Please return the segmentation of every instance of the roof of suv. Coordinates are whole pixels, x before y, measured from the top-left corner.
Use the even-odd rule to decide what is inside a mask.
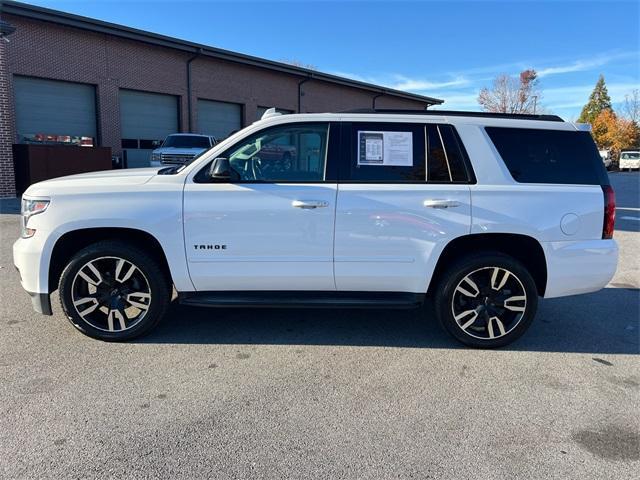
[[[503,113],[468,111],[438,110],[410,110],[388,109],[353,109],[338,113],[387,114],[416,115],[451,116],[490,118],[529,120],[551,121],[564,122],[562,118],[556,115],[540,114],[525,114]]]
[[[359,109],[341,112],[311,113],[300,113],[284,114],[277,112],[272,112],[253,124],[270,125],[299,121],[331,121],[335,120],[355,122],[380,122],[407,123],[436,123],[443,122],[455,124],[466,124],[484,126],[509,127],[574,131],[590,131],[590,125],[564,121],[561,117],[554,115],[513,114],[469,111],[427,110]]]

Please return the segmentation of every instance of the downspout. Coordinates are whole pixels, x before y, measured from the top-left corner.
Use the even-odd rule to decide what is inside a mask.
[[[375,111],[376,107],[376,99],[380,97],[385,95],[386,92],[383,91],[383,92],[376,95],[372,98],[372,107]]]
[[[188,133],[192,133],[192,98],[191,91],[192,93],[191,78],[191,63],[202,54],[202,48],[198,48],[195,54],[187,60],[187,97],[188,117],[187,119]]]
[[[301,113],[301,105],[302,89],[302,85],[307,82],[311,80],[312,80],[313,75],[309,74],[308,78],[303,79],[302,81],[298,82],[298,100],[297,113]]]

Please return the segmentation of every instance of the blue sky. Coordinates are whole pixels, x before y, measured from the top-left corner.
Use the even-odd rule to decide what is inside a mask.
[[[295,60],[315,66],[320,70],[444,99],[448,109],[478,109],[476,98],[481,87],[490,85],[493,78],[500,73],[515,74],[527,67],[539,71],[543,108],[571,120],[577,117],[600,73],[604,74],[615,107],[633,88],[640,88],[640,1],[492,1],[445,2],[361,1],[287,1],[231,2],[213,1],[35,0],[31,3],[275,60]]]

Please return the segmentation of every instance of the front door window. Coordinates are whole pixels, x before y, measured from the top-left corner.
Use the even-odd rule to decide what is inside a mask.
[[[263,130],[241,141],[223,155],[229,159],[231,165],[238,173],[242,182],[320,182],[324,180],[328,134],[328,124],[309,123],[275,127]]]

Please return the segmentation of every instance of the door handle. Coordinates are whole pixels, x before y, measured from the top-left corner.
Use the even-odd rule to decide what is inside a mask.
[[[292,201],[292,206],[296,208],[309,209],[323,208],[328,206],[329,202],[323,201],[305,200],[306,201],[299,200]]]
[[[452,208],[460,206],[462,204],[459,202],[454,200],[440,199],[428,199],[430,200],[425,200],[423,204],[425,207],[441,209]]]

